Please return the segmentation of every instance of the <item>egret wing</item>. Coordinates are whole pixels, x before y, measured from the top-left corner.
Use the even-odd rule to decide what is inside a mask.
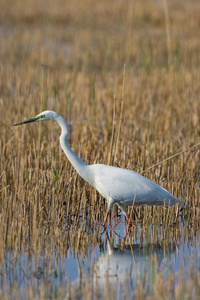
[[[92,184],[106,199],[110,198],[124,205],[131,205],[135,199],[135,205],[145,205],[143,204],[151,205],[155,205],[162,204],[165,200],[168,206],[170,201],[172,206],[178,199],[166,190],[156,184],[143,176],[135,172],[130,170],[113,167],[105,165],[92,165],[89,167],[94,167],[93,171],[94,179],[94,183]]]

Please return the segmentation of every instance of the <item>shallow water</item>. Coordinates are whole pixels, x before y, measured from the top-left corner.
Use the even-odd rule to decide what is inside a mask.
[[[123,237],[124,230],[124,226],[121,222],[116,229],[117,233],[108,232],[108,237],[104,232],[101,236],[101,243],[103,247],[98,244],[90,246],[86,253],[78,252],[70,248],[66,255],[57,254],[56,248],[53,254],[41,250],[36,253],[23,249],[20,254],[14,251],[8,251],[5,256],[0,272],[1,276],[0,284],[2,293],[9,290],[9,294],[15,299],[16,287],[22,299],[26,299],[26,291],[31,285],[31,289],[35,291],[36,298],[41,296],[41,288],[44,288],[47,297],[60,297],[59,292],[61,288],[67,299],[73,294],[73,298],[81,298],[82,287],[88,285],[92,288],[93,298],[96,294],[103,297],[106,288],[109,284],[109,289],[113,289],[113,293],[118,296],[119,300],[123,298],[124,287],[126,287],[126,296],[130,296],[134,290],[136,282],[143,282],[144,277],[150,293],[154,282],[155,272],[162,272],[167,279],[169,270],[175,274],[183,268],[186,277],[188,276],[189,268],[192,265],[197,271],[200,266],[200,235],[192,242],[187,238],[182,242],[181,240],[175,244],[170,242],[161,244],[145,243],[141,244],[139,237],[134,244],[130,244],[127,238],[125,241]]]

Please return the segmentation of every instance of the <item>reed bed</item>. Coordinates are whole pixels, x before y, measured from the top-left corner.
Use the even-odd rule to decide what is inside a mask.
[[[200,14],[200,1],[121,1],[66,1],[1,1],[0,30],[1,43],[0,52],[0,154],[0,274],[1,296],[8,299],[19,298],[63,299],[66,295],[68,283],[64,270],[55,265],[71,252],[85,259],[91,246],[105,249],[105,241],[101,236],[103,218],[106,211],[106,201],[92,188],[79,177],[59,147],[59,128],[51,122],[41,123],[13,128],[12,124],[33,116],[46,109],[54,110],[66,118],[70,126],[70,146],[79,157],[88,164],[103,163],[135,170],[167,189],[186,203],[181,213],[177,208],[153,207],[136,208],[137,218],[130,206],[128,210],[135,225],[127,238],[122,240],[123,244],[146,243],[197,243],[200,233],[200,146],[195,147],[151,169],[147,170],[156,163],[199,143],[200,133],[200,36],[199,32]],[[132,298],[137,299],[166,299],[172,289],[174,299],[189,299],[200,294],[199,273],[191,267],[190,272],[195,276],[183,277],[184,269],[175,274],[171,271],[168,282],[162,275],[156,273],[152,292],[145,288],[145,280],[137,283]],[[116,223],[123,222],[117,209],[112,208],[111,237]],[[18,282],[17,266],[21,263],[23,272],[22,283]],[[109,287],[103,298],[109,298]],[[52,286],[52,278],[60,279]]]

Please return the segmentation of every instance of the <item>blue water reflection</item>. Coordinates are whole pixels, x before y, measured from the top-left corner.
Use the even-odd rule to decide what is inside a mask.
[[[141,245],[139,235],[134,244],[129,243],[129,239],[123,239],[124,231],[124,225],[122,223],[108,232],[109,240],[105,232],[100,236],[102,248],[101,249],[98,242],[96,245],[90,245],[86,253],[82,254],[81,250],[69,249],[66,254],[57,254],[55,249],[54,255],[48,251],[26,252],[24,249],[19,256],[17,251],[9,251],[5,254],[3,262],[0,266],[0,287],[2,292],[6,289],[10,290],[11,296],[16,287],[21,291],[21,299],[25,299],[23,292],[24,289],[31,285],[40,296],[40,287],[46,285],[46,294],[50,296],[58,294],[61,287],[66,293],[66,295],[75,294],[79,297],[81,286],[85,283],[91,283],[94,290],[98,287],[98,293],[103,294],[107,283],[114,287],[115,291],[118,295],[122,295],[122,288],[124,284],[128,287],[127,290],[131,294],[134,290],[136,280],[142,280],[145,275],[148,280],[149,291],[153,285],[154,272],[163,272],[167,278],[169,270],[175,274],[183,267],[186,277],[190,266],[193,265],[196,269],[200,268],[200,236],[196,235],[197,237],[191,241],[186,238],[184,242],[179,241],[175,244],[171,242],[155,243],[142,243]]]

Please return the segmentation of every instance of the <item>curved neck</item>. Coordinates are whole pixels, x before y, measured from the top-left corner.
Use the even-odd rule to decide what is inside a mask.
[[[63,117],[60,116],[56,118],[57,123],[59,124],[62,130],[60,137],[60,143],[63,150],[66,155],[71,163],[74,167],[80,176],[87,180],[85,173],[85,169],[84,167],[88,165],[85,163],[73,152],[68,143],[69,129],[69,127],[67,123]]]

